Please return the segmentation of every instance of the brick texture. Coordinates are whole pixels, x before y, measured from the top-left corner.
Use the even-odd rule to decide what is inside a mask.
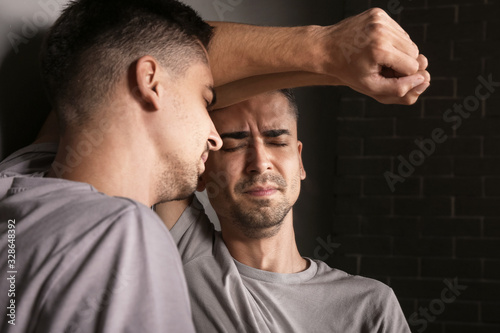
[[[500,87],[479,87],[485,81],[500,82],[500,0],[399,0],[398,12],[389,8],[390,0],[345,1],[345,17],[356,14],[370,7],[382,7],[406,30],[429,60],[429,71],[432,76],[431,86],[414,106],[383,105],[345,88],[341,88],[341,107],[337,115],[337,143],[335,199],[332,228],[335,241],[342,245],[327,262],[350,273],[372,277],[390,285],[394,290],[414,332],[500,332]],[[444,309],[438,308],[448,283],[454,282],[463,288],[452,302],[444,303]],[[423,319],[418,309],[434,310],[433,319],[417,322],[409,318]],[[446,139],[439,143],[428,141],[437,128]],[[418,142],[428,142],[419,148]]]

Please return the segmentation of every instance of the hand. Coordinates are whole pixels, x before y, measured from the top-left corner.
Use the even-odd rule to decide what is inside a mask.
[[[325,27],[320,36],[325,42],[323,52],[327,56],[321,73],[338,77],[341,84],[346,85],[359,92],[367,95],[382,103],[413,104],[430,84],[430,75],[426,70],[428,62],[424,55],[419,54],[418,48],[411,40],[408,34],[391,18],[382,9],[374,8],[356,16],[344,20],[333,26]]]

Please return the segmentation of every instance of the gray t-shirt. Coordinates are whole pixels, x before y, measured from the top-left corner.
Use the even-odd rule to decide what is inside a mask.
[[[191,303],[195,325],[198,332],[278,332],[289,333],[336,332],[340,333],[359,332],[376,332],[401,333],[410,332],[405,317],[391,288],[376,280],[352,275],[330,267],[322,261],[308,259],[311,265],[304,271],[292,274],[283,274],[264,271],[247,266],[233,259],[223,241],[220,232],[215,231],[205,214],[199,201],[195,198],[192,204],[184,211],[179,220],[171,230],[171,234],[177,242],[183,263],[191,298]]]
[[[0,164],[0,273],[0,305],[4,310],[0,319],[0,332],[41,332],[45,333],[78,332],[194,332],[187,288],[181,262],[174,241],[163,223],[148,207],[129,199],[108,196],[99,192],[89,184],[58,179],[42,178],[56,155],[57,144],[39,144],[27,147],[13,154]],[[7,258],[12,232],[8,225],[14,225],[15,235],[15,257]],[[13,318],[12,299],[15,305]]]

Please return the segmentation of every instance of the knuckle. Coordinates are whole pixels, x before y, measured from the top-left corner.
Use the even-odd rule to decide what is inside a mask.
[[[420,65],[419,64],[416,60],[410,59],[409,60],[405,62],[408,64],[409,68],[410,69],[412,74],[415,73],[417,73],[419,70]]]
[[[375,8],[371,8],[369,11],[369,13],[372,18],[379,17],[386,15],[386,13],[383,9],[376,7]]]
[[[421,70],[425,70],[428,66],[428,62],[427,58],[421,55],[420,55],[418,59],[420,67],[418,68]]]
[[[367,32],[377,35],[380,35],[384,33],[385,27],[381,22],[377,22],[373,21],[375,22],[370,22],[366,27]]]
[[[420,53],[420,51],[417,45],[413,42],[412,43],[412,45],[415,59],[416,57],[417,59]]]

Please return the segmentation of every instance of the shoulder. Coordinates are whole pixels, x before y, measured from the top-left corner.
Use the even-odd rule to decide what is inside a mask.
[[[102,200],[97,199],[98,203],[96,201],[95,209],[99,210],[103,216],[109,215],[113,218],[102,220],[106,228],[110,228],[117,233],[130,235],[126,238],[122,238],[117,235],[117,241],[130,241],[133,239],[143,240],[137,245],[142,247],[147,246],[156,246],[160,247],[170,245],[175,248],[174,242],[168,230],[159,217],[148,207],[131,199],[118,197],[106,197]]]
[[[360,297],[368,297],[372,299],[382,301],[387,299],[387,297],[392,297],[394,294],[390,287],[380,281],[370,278],[349,274],[339,269],[333,268],[323,262],[318,260],[314,260],[318,266],[317,278],[333,282],[337,285],[341,285],[347,289],[350,295],[357,295]]]
[[[357,318],[356,321],[362,327],[361,331],[394,332],[409,332],[408,324],[397,299],[392,289],[387,285],[377,280],[355,275],[351,275],[341,270],[329,267],[326,263],[315,260],[318,265],[318,278],[323,279],[331,288],[336,290],[335,294],[343,300],[343,306],[347,309],[352,309],[353,317]]]
[[[67,249],[77,246],[82,240],[99,244],[113,239],[117,242],[122,243],[138,237],[147,237],[153,239],[162,239],[172,244],[174,243],[166,227],[155,213],[145,205],[127,198],[109,196],[99,192],[90,184],[54,178],[35,177],[20,177],[4,178],[5,182],[12,179],[8,188],[4,188],[0,178],[0,190],[6,190],[0,193],[0,198],[3,204],[0,210],[2,214],[8,215],[19,220],[22,227],[18,236],[30,241],[43,242],[36,235],[46,235],[46,242],[50,239]],[[129,237],[123,238],[125,232]],[[5,196],[1,195],[5,191]]]
[[[116,198],[116,209],[120,209],[122,213],[116,215],[116,218],[108,223],[105,227],[105,233],[101,236],[110,238],[107,243],[111,246],[113,254],[122,257],[121,261],[128,261],[131,268],[144,270],[154,272],[159,276],[153,278],[163,277],[166,283],[173,272],[177,272],[178,276],[183,276],[182,266],[177,247],[170,233],[159,217],[149,208],[130,199]]]
[[[169,284],[183,287],[183,277],[182,266],[177,249],[173,240],[167,229],[155,214],[144,205],[128,199],[94,195],[93,198],[84,203],[82,207],[77,209],[58,224],[59,228],[52,225],[48,228],[56,229],[54,237],[48,235],[46,244],[51,243],[54,250],[45,248],[47,253],[52,253],[51,257],[60,257],[69,270],[96,272],[95,278],[101,279],[89,284],[98,287],[99,283],[103,283],[113,277],[107,273],[113,269],[129,275],[135,275],[138,271],[151,284],[158,288],[162,284]],[[93,214],[87,214],[82,218],[78,217],[86,210],[94,210]],[[62,278],[68,276],[67,271],[61,270],[58,274]],[[68,227],[63,226],[64,220],[69,221],[72,216],[73,220]],[[159,293],[170,288],[165,286]],[[67,206],[70,210],[75,207]]]
[[[74,258],[92,255],[91,251],[103,249],[99,256],[113,256],[120,253],[124,247],[134,247],[136,251],[129,253],[129,259],[153,247],[170,253],[177,252],[172,238],[167,229],[158,216],[146,206],[131,199],[119,197],[112,197],[99,192],[89,184],[53,178],[33,177],[16,177],[8,195],[3,201],[2,212],[19,220],[18,241],[39,246],[52,253],[62,254],[72,252]]]
[[[105,331],[122,331],[126,328],[138,331],[160,331],[165,327],[175,325],[189,327],[191,322],[187,288],[181,262],[175,245],[168,231],[156,215],[145,206],[127,199],[109,197],[102,199],[95,206],[104,217],[88,226],[83,223],[76,225],[82,229],[79,233],[74,230],[72,241],[59,252],[66,250],[55,269],[58,276],[53,281],[43,305],[45,309],[55,309],[62,304],[66,310],[77,314],[75,321],[85,327],[93,322],[103,321],[103,326],[110,325]],[[100,311],[106,312],[105,319],[97,316]],[[99,310],[91,312],[97,302]],[[79,318],[80,314],[85,314],[84,318]],[[160,311],[167,312],[160,315]]]
[[[33,144],[23,148],[15,152],[10,155],[0,163],[0,177],[5,177],[20,174],[26,174],[38,172],[43,172],[47,171],[56,155],[58,146],[56,143],[40,143],[36,144]]]

